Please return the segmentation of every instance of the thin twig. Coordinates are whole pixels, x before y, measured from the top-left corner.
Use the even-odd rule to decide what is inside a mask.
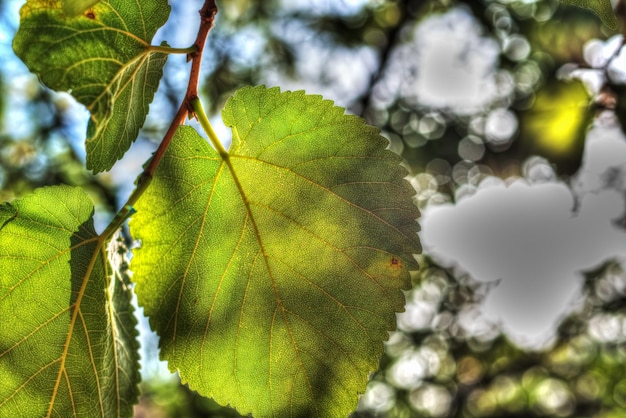
[[[201,20],[197,38],[194,44],[196,51],[189,54],[187,59],[192,61],[189,82],[185,99],[188,110],[192,111],[190,105],[190,101],[198,97],[198,87],[202,56],[207,37],[209,32],[213,26],[216,13],[217,13],[217,7],[214,0],[206,0],[200,12]]]

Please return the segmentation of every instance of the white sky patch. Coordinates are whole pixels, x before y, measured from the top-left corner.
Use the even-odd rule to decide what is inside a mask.
[[[380,1],[374,0],[282,0],[280,3],[280,9],[289,12],[301,12],[322,14],[329,13],[344,15],[351,15],[360,11],[365,5],[375,5],[381,2]]]
[[[496,69],[500,50],[496,39],[482,36],[480,26],[474,17],[463,8],[455,8],[445,13],[429,17],[416,26],[413,36],[414,42],[400,48],[395,52],[386,78],[384,90],[406,96],[418,104],[441,109],[449,109],[460,114],[470,114],[480,110],[498,98],[509,94],[512,87],[506,88],[498,83],[499,78]]]
[[[417,28],[415,36],[419,43],[417,50],[417,77],[415,81],[415,87],[419,93],[418,99],[422,104],[436,107],[469,108],[485,104],[495,94],[495,87],[492,78],[499,50],[497,43],[491,39],[481,37],[475,20],[467,13],[459,8],[442,15],[431,17]]]
[[[626,140],[617,124],[610,126],[595,126],[588,132],[583,159],[584,168],[576,175],[573,188],[578,196],[587,193],[593,193],[604,188],[607,182],[616,190],[626,191]]]
[[[431,206],[424,210],[422,239],[425,251],[444,266],[456,266],[477,280],[485,282],[499,282],[487,295],[482,311],[486,317],[500,323],[512,340],[524,347],[537,348],[544,346],[554,337],[555,327],[561,318],[576,305],[583,281],[582,272],[594,268],[609,259],[626,259],[626,232],[615,225],[623,219],[625,211],[626,173],[626,142],[618,127],[605,128],[595,127],[588,135],[583,168],[574,187],[576,194],[563,182],[532,184],[520,179],[507,187],[502,184],[481,188],[473,195],[460,200],[456,205]]]
[[[264,82],[269,86],[280,86],[282,91],[289,90],[293,91],[304,90],[309,94],[320,94],[326,99],[333,100],[337,106],[347,107],[367,88],[371,74],[375,65],[375,59],[373,51],[368,47],[356,48],[340,48],[328,49],[321,43],[313,39],[303,40],[302,47],[298,50],[296,63],[298,78],[292,79],[277,71],[269,71],[264,77]]]

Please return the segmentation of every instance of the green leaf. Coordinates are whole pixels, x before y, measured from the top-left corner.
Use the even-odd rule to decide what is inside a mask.
[[[138,299],[160,337],[161,355],[192,389],[254,416],[299,417],[346,417],[356,406],[358,394],[363,392],[370,372],[376,369],[389,330],[395,329],[395,313],[404,310],[404,290],[411,286],[409,271],[418,268],[412,254],[420,252],[416,219],[420,214],[412,202],[413,191],[407,181],[398,156],[385,149],[388,143],[377,131],[320,97],[259,87],[242,89],[229,100],[223,113],[224,122],[233,129],[233,141],[227,156],[221,156],[189,126],[179,128],[131,222],[132,233],[142,244],[135,252],[132,264]]]
[[[561,0],[562,4],[574,6],[587,9],[591,11],[599,17],[603,24],[607,26],[609,29],[613,30],[617,29],[618,25],[616,16],[610,0]]]
[[[120,159],[137,137],[158,86],[167,55],[150,47],[150,43],[157,29],[167,21],[170,9],[166,0],[129,1],[125,0],[100,1],[84,14],[77,17],[66,17],[61,1],[29,0],[20,11],[21,21],[13,46],[16,53],[26,64],[32,72],[36,73],[44,84],[57,91],[68,91],[91,112],[87,134],[87,167],[97,172],[110,169],[116,161]]]
[[[63,0],[63,10],[67,16],[76,16],[83,13],[88,9],[93,6],[101,0]]]
[[[33,194],[0,206],[0,219],[6,220],[0,232],[0,315],[2,322],[0,337],[0,417],[131,417],[138,394],[138,346],[128,277],[124,271],[123,250],[115,239],[108,250],[103,249],[93,226],[93,204],[88,196],[78,188],[59,186],[39,189]]]

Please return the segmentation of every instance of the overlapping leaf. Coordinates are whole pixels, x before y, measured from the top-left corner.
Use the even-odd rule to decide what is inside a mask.
[[[87,195],[78,188],[60,186],[39,189],[32,195],[0,206],[0,316],[3,322],[0,337],[0,417],[132,417],[132,405],[138,397],[138,347],[127,276],[123,271],[122,255],[119,248],[99,249],[98,239],[93,227],[93,204]]]
[[[28,0],[21,10],[21,20],[19,29],[14,39],[14,51],[26,64],[49,87],[58,91],[68,91],[90,110],[91,116],[87,132],[87,167],[97,172],[109,169],[125,152],[137,137],[159,83],[167,56],[151,49],[149,44],[158,28],[164,24],[168,17],[170,8],[165,0],[111,0],[99,2],[79,16],[70,17],[64,12],[61,0]]]
[[[223,114],[225,123],[233,129],[233,143],[225,159],[191,128],[181,126],[159,167],[150,188],[137,205],[138,212],[131,222],[132,234],[142,242],[132,261],[138,298],[160,338],[162,356],[192,389],[258,417],[345,417],[356,407],[357,397],[364,390],[369,373],[376,369],[388,331],[395,327],[395,312],[403,310],[403,290],[410,286],[409,270],[417,268],[412,254],[419,252],[417,212],[399,157],[386,150],[387,141],[360,120],[319,97],[258,87],[242,89],[228,102]]]
[[[618,23],[611,1],[612,0],[561,0],[563,4],[570,5],[590,10],[599,17],[604,25],[613,30],[617,29]]]

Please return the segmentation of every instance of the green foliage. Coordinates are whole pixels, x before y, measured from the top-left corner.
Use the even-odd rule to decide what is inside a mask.
[[[610,0],[561,0],[562,3],[566,5],[570,5],[590,10],[600,18],[603,24],[612,30],[616,30],[618,27],[618,22]]]
[[[378,132],[321,97],[257,87],[239,90],[224,109],[224,122],[234,130],[230,151],[223,150],[196,97],[202,45],[217,11],[211,1],[205,2],[197,40],[192,47],[180,50],[149,45],[154,33],[168,19],[169,7],[165,0],[128,3],[118,0],[91,3],[30,0],[21,8],[21,24],[13,42],[15,51],[49,88],[68,91],[92,113],[87,130],[87,167],[96,172],[110,169],[137,137],[159,83],[168,52],[189,53],[192,66],[188,91],[159,150],[147,166],[128,201],[100,235],[93,229],[93,203],[83,190],[66,186],[46,188],[0,207],[0,269],[3,273],[0,306],[3,318],[11,317],[0,339],[0,416],[131,416],[138,394],[138,354],[125,247],[112,238],[129,216],[139,211],[132,224],[132,237],[142,243],[132,260],[139,301],[161,339],[162,355],[191,387],[223,404],[262,416],[344,416],[353,411],[370,373],[376,369],[389,331],[395,327],[395,314],[404,308],[403,290],[410,288],[410,271],[418,267],[412,255],[420,251],[412,189],[404,177],[407,173]],[[193,108],[217,152],[191,128],[178,126]]]
[[[2,273],[0,287],[0,311],[2,315],[2,332],[0,336],[0,417],[64,416],[130,416],[139,381],[137,344],[129,281],[122,262],[125,248],[116,248],[117,240],[107,249],[102,248],[102,242],[93,228],[93,203],[81,189],[67,186],[40,188],[29,196],[0,205],[0,269]]]
[[[477,305],[484,289],[423,257],[419,275],[413,254],[420,251],[415,201],[437,200],[433,186],[458,191],[483,175],[479,163],[497,171],[493,161],[458,162],[460,144],[467,135],[480,136],[476,115],[459,115],[406,100],[406,91],[384,104],[389,95],[375,93],[391,78],[399,76],[390,57],[408,44],[413,25],[429,13],[446,9],[450,2],[410,0],[371,2],[346,15],[334,11],[334,6],[313,13],[281,10],[278,1],[243,0],[225,3],[203,75],[211,109],[219,109],[230,96],[222,115],[234,138],[226,152],[198,104],[198,77],[205,39],[213,23],[214,2],[205,0],[196,41],[188,49],[151,45],[153,36],[169,17],[168,1],[27,0],[13,49],[50,89],[68,91],[92,113],[87,130],[87,166],[95,172],[109,170],[137,138],[162,76],[168,53],[185,53],[192,67],[186,95],[166,90],[176,83],[161,83],[168,100],[185,99],[123,208],[100,235],[94,228],[94,203],[102,220],[103,206],[119,207],[114,190],[98,199],[98,191],[108,176],[88,176],[76,155],[53,161],[57,175],[22,169],[23,162],[40,151],[29,143],[0,135],[0,182],[24,183],[17,196],[37,185],[66,181],[84,188],[44,187],[23,198],[0,205],[0,416],[131,416],[138,397],[138,347],[131,298],[132,288],[159,337],[162,357],[183,379],[145,382],[137,416],[238,416],[238,411],[261,417],[345,417],[353,411],[368,379],[386,390],[393,400],[358,408],[353,417],[466,416],[620,416],[624,406],[624,350],[596,341],[582,330],[600,310],[622,311],[624,298],[588,306],[564,323],[554,347],[543,353],[521,350],[499,334],[475,337],[463,331],[460,312]],[[571,149],[589,120],[588,97],[579,85],[569,83],[561,89],[550,74],[567,62],[579,62],[583,43],[606,35],[597,18],[576,8],[568,8],[559,19],[544,21],[555,4],[540,0],[536,2],[462,2],[504,46],[498,66],[505,91],[508,76],[517,81],[513,92],[480,110],[481,119],[499,106],[515,112],[523,126],[511,150],[548,154],[552,163]],[[422,172],[414,178],[418,196],[403,178],[407,174],[378,131],[318,96],[258,87],[233,91],[245,84],[257,84],[269,72],[289,77],[302,73],[301,37],[287,38],[274,24],[296,25],[306,36],[336,48],[365,49],[380,56],[368,87],[354,93],[347,108],[368,115],[392,140],[391,146]],[[55,147],[54,137],[66,127],[58,101],[50,114],[40,111],[51,104],[55,93],[41,88],[29,115],[44,133],[34,135],[44,152]],[[386,341],[413,279],[416,288],[407,293],[408,300],[435,304],[430,326],[395,331],[377,368]],[[393,377],[405,354],[419,354],[433,372],[405,387]],[[567,0],[600,14],[608,27],[616,20],[608,2]],[[115,235],[131,215],[129,242],[136,239],[131,276],[127,264],[128,250]],[[260,56],[243,56],[236,33],[259,36]],[[209,137],[213,148],[192,127],[178,126],[195,115]],[[555,407],[544,393],[554,386],[569,400]],[[617,95],[617,116],[623,120],[623,90],[609,85]],[[515,45],[527,38],[533,53],[515,55]],[[330,59],[319,80],[331,80]],[[501,150],[480,144],[503,161]],[[502,172],[512,174],[509,162]]]
[[[136,138],[148,112],[148,107],[158,87],[167,55],[150,46],[150,42],[155,33],[167,20],[170,8],[165,0],[153,0],[138,2],[129,2],[122,0],[101,1],[86,13],[76,17],[67,17],[60,1],[29,0],[21,9],[21,23],[14,40],[14,49],[30,70],[38,75],[42,82],[53,90],[70,92],[75,99],[87,107],[91,114],[87,132],[87,167],[95,172],[109,170],[117,160],[121,158]]]
[[[131,220],[131,233],[142,243],[132,262],[138,297],[160,338],[162,356],[192,389],[254,416],[347,416],[356,406],[356,394],[364,391],[368,374],[376,369],[388,331],[395,327],[395,313],[403,309],[404,299],[401,290],[410,287],[409,270],[417,268],[412,254],[419,251],[416,219],[419,215],[409,196],[413,195],[398,157],[385,149],[387,142],[359,118],[343,115],[343,110],[318,97],[257,87],[241,89],[224,107],[224,122],[233,129],[233,141],[228,154],[220,155],[190,127],[179,128],[147,192],[137,204],[138,214]]]

